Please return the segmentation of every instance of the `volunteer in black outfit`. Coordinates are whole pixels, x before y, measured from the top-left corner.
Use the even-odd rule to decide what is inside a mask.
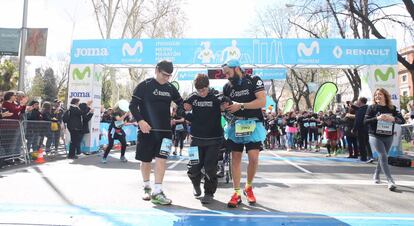
[[[187,111],[193,110],[191,111],[193,112],[186,115],[186,120],[190,121],[192,125],[191,136],[191,146],[189,150],[190,160],[188,164],[188,171],[187,173],[192,182],[194,190],[194,196],[199,197],[201,194],[201,190],[200,185],[202,177],[201,169],[204,167],[205,171],[204,186],[204,196],[201,200],[202,204],[207,204],[212,201],[217,188],[217,172],[218,152],[223,140],[223,130],[221,124],[221,102],[212,89],[209,89],[209,79],[207,75],[199,73],[194,81],[194,85],[197,91],[191,94],[188,99],[184,102],[184,106]],[[198,152],[199,159],[190,157],[194,156],[192,152],[193,149]]]
[[[385,175],[388,183],[388,188],[391,192],[395,190],[396,186],[391,174],[388,164],[388,153],[391,147],[394,135],[394,127],[395,123],[400,124],[404,124],[405,120],[392,103],[390,94],[384,88],[380,88],[375,91],[373,96],[374,104],[369,106],[364,119],[364,123],[368,126],[369,136],[369,141],[372,151],[376,151],[379,157],[377,166],[373,178],[376,183],[380,183],[380,174],[381,168]]]
[[[169,81],[174,68],[172,63],[164,60],[158,63],[155,69],[155,78],[146,79],[135,88],[129,108],[134,117],[137,121],[139,127],[138,140],[136,148],[136,159],[141,161],[141,172],[144,183],[144,200],[151,200],[154,204],[168,205],[173,202],[166,197],[162,189],[162,184],[165,172],[165,168],[166,160],[171,150],[172,143],[171,122],[170,105],[173,100],[177,105],[177,111],[178,115],[184,115],[183,101],[178,91]],[[155,157],[155,180],[154,191],[151,192],[150,182],[151,162]]]
[[[121,145],[121,156],[120,158],[121,162],[127,162],[127,160],[124,155],[125,155],[126,145],[127,147],[126,140],[126,136],[125,132],[122,128],[124,124],[125,120],[126,115],[127,116],[126,112],[123,116],[121,112],[115,112],[112,117],[112,120],[108,129],[108,140],[109,142],[102,159],[101,162],[105,164],[106,162],[107,164],[107,157],[114,144],[114,140],[116,139],[120,141]]]
[[[263,142],[266,137],[266,131],[263,124],[263,118],[262,109],[266,104],[266,96],[263,82],[260,77],[247,75],[241,68],[239,60],[230,60],[222,66],[223,71],[229,81],[223,88],[223,94],[231,99],[233,103],[225,109],[235,115],[238,119],[237,123],[232,123],[226,127],[226,134],[229,146],[232,151],[232,168],[234,193],[228,203],[228,207],[233,208],[237,207],[241,202],[241,191],[240,187],[241,171],[241,161],[244,148],[246,148],[249,161],[247,171],[247,182],[243,191],[246,196],[249,203],[252,204],[256,203],[256,199],[253,193],[252,184],[258,165],[260,149],[263,149]]]

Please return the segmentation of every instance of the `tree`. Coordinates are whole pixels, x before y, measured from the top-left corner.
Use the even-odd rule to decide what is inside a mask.
[[[43,92],[42,99],[46,101],[52,101],[58,97],[58,89],[57,85],[56,80],[53,69],[49,67],[44,71],[43,80],[44,88]]]
[[[103,76],[102,79],[102,86],[101,99],[102,103],[100,103],[106,107],[104,108],[107,108],[111,106],[111,102],[110,104],[112,94],[110,77],[109,72],[108,70],[104,70]]]
[[[122,38],[134,38],[149,37],[153,38],[170,37],[178,37],[182,35],[184,26],[183,13],[180,8],[182,0],[155,0],[151,1],[137,0],[91,0],[102,39],[108,39],[113,37]],[[134,82],[139,83],[145,78],[146,72],[135,68],[129,68],[130,79]],[[110,89],[118,94],[119,91],[116,82],[116,78],[115,73],[110,73],[110,83],[103,85],[103,89]],[[104,93],[110,93],[105,90]],[[115,101],[113,98],[113,105]]]
[[[42,76],[42,72],[43,73],[41,68],[36,68],[35,71],[35,75],[31,83],[31,85],[28,91],[28,96],[32,99],[38,99],[42,98],[44,91],[44,81]]]
[[[361,13],[359,9],[358,4],[351,0],[347,0],[347,6],[350,12],[356,16],[360,21],[365,26],[369,28],[372,35],[379,39],[384,39],[387,37],[377,28],[378,20],[385,20],[391,23],[393,23],[401,27],[410,32],[412,37],[414,34],[414,29],[412,25],[414,18],[414,4],[412,0],[402,0],[406,10],[405,14],[407,14],[411,17],[411,21],[406,22],[403,20],[407,18],[407,16],[403,14],[394,14],[390,15],[384,13],[384,8],[388,8],[397,4],[382,5],[374,4],[371,5],[372,7],[371,11],[379,12],[382,13],[380,18],[373,18],[369,17],[369,15]],[[402,55],[397,52],[398,61],[413,75],[414,71],[414,62],[408,62]],[[412,87],[414,87],[414,77],[412,80]],[[405,13],[402,10],[401,13]]]
[[[18,73],[17,66],[10,60],[6,60],[1,64],[0,65],[0,91],[8,91],[17,87],[18,77]]]

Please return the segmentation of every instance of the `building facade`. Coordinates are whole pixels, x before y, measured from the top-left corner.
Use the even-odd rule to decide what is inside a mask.
[[[398,82],[399,80],[400,94],[402,96],[412,96],[414,95],[413,82],[413,76],[400,62],[398,65],[398,78],[399,76]],[[407,47],[399,50],[399,53],[409,62],[413,62],[414,56],[414,45]]]

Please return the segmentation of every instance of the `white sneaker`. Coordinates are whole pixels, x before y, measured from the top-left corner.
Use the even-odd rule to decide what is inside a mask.
[[[397,187],[396,186],[394,182],[388,182],[388,189],[391,191],[395,191]]]

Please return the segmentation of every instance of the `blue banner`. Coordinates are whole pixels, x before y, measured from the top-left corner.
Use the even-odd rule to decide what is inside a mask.
[[[287,73],[287,69],[253,69],[253,73],[254,75],[258,75],[262,80],[285,80],[286,78]]]
[[[71,64],[141,64],[154,65],[159,61],[165,59],[170,60],[176,64],[218,66],[230,59],[239,59],[242,64],[259,65],[373,65],[393,65],[397,64],[396,40],[392,39],[246,39],[126,39],[104,40],[74,40],[71,52]]]
[[[207,74],[207,71],[205,70],[195,70],[183,71],[181,70],[177,72],[177,79],[180,81],[193,81],[195,78],[197,74]]]

